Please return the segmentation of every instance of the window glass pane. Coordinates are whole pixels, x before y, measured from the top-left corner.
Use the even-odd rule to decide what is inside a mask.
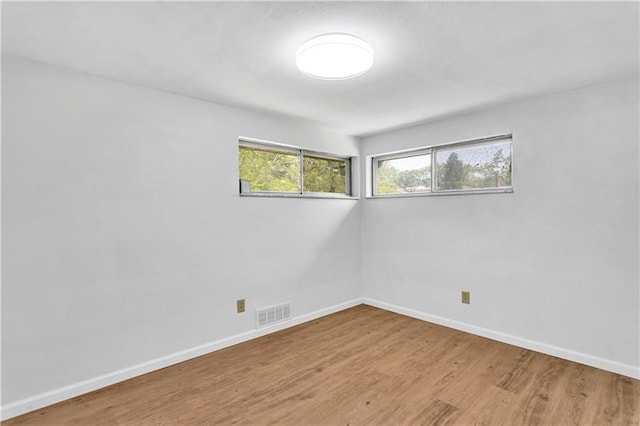
[[[293,152],[284,152],[273,150],[239,146],[239,163],[240,179],[249,181],[252,192],[300,192],[299,177],[299,169],[298,154]]]
[[[511,187],[511,140],[506,140],[497,143],[465,146],[448,149],[440,149],[436,151],[437,190],[457,190],[491,188]]]
[[[347,189],[346,179],[348,162],[344,160],[330,159],[305,155],[303,156],[303,182],[304,192],[315,192],[336,193],[347,194]]]
[[[431,188],[431,154],[424,154],[400,158],[377,161],[376,195],[381,195],[411,193],[429,192]]]

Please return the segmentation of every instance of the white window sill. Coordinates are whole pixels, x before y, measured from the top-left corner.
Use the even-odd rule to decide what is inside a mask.
[[[315,194],[302,194],[294,193],[290,194],[282,193],[257,193],[240,193],[239,195],[242,197],[252,197],[277,198],[308,199],[323,199],[346,200],[359,200],[359,197],[348,196],[339,194],[335,195]]]
[[[435,196],[467,195],[478,194],[493,194],[514,193],[513,188],[501,188],[499,189],[471,190],[452,191],[432,192],[415,193],[397,194],[382,195],[370,196],[364,197],[367,199],[375,199],[398,198],[430,197]]]

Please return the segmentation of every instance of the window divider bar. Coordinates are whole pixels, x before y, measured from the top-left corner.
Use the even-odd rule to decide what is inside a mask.
[[[371,195],[375,197],[376,195],[377,197],[377,185],[378,165],[377,167],[378,162],[376,158],[375,157],[371,157]]]
[[[435,150],[431,149],[431,158],[430,156],[431,162],[431,171],[430,169],[431,176],[431,193],[435,193],[436,192],[437,184],[437,179],[436,158],[436,154]]]
[[[304,159],[303,151],[301,148],[298,152],[299,174],[299,184],[300,192],[299,190],[300,195],[304,195],[304,164],[303,157]]]

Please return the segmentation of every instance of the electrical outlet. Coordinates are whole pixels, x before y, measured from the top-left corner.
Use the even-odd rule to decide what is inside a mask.
[[[245,312],[245,299],[241,299],[237,300],[237,313],[240,313]]]
[[[461,293],[462,299],[462,303],[465,304],[470,304],[470,292],[468,291],[462,291],[462,295]]]

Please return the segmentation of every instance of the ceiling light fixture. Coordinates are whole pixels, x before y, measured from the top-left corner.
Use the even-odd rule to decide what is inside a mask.
[[[296,63],[299,70],[307,76],[319,79],[332,80],[339,80],[352,78],[363,74],[370,69],[373,63],[373,48],[364,40],[351,34],[339,33],[329,33],[314,37],[306,41],[298,50],[296,56]]]

